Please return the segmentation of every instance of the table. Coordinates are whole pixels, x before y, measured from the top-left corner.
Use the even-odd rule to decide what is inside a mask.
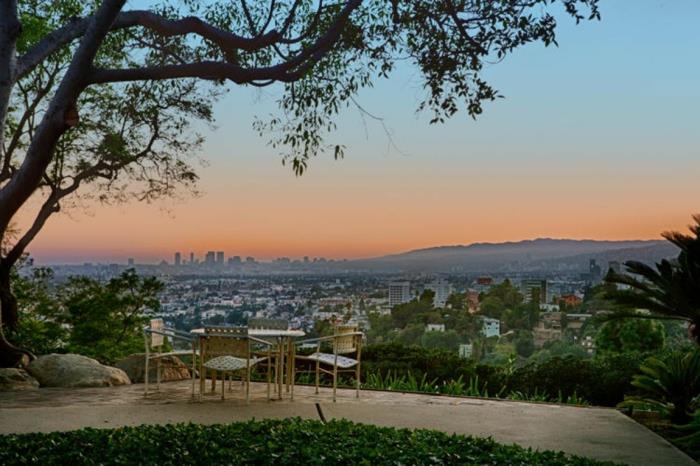
[[[261,339],[275,338],[277,341],[277,347],[279,352],[276,359],[276,373],[277,379],[274,383],[277,385],[278,399],[282,399],[282,388],[286,383],[286,391],[290,392],[290,385],[292,388],[292,398],[294,381],[292,379],[294,374],[294,370],[289,370],[289,366],[294,363],[294,350],[293,339],[305,336],[305,332],[301,330],[286,329],[288,330],[274,329],[252,328],[248,330],[248,335]],[[205,332],[204,328],[191,329],[191,333],[195,335],[204,336]]]

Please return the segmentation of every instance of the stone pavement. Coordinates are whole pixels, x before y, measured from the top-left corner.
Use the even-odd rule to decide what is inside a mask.
[[[30,391],[0,393],[0,434],[11,433],[61,431],[89,427],[106,428],[131,425],[191,422],[206,424],[221,423],[252,419],[298,417],[318,420],[321,415],[327,420],[339,418],[385,426],[438,429],[445,432],[487,437],[506,444],[514,443],[536,449],[560,450],[573,454],[636,465],[692,465],[696,463],[660,437],[614,409],[564,406],[550,404],[372,391],[362,391],[360,399],[356,399],[352,390],[339,390],[337,403],[333,403],[327,388],[316,396],[312,387],[296,386],[294,402],[286,392],[282,400],[266,401],[266,384],[253,384],[251,404],[244,403],[242,386],[236,383],[224,402],[219,395],[206,394],[201,402],[191,400],[189,381],[162,383],[160,392],[144,397],[142,384],[109,388],[57,389],[46,388]]]

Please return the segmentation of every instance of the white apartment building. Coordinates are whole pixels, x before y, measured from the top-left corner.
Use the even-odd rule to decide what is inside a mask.
[[[411,301],[410,287],[410,283],[407,281],[401,281],[399,282],[393,282],[389,284],[389,306],[391,307]]]
[[[488,317],[484,317],[482,321],[482,334],[488,338],[491,337],[500,335],[500,320]]]
[[[442,279],[437,279],[425,287],[431,290],[435,293],[433,300],[433,306],[440,308],[445,307],[448,298],[452,292],[452,287],[447,281]]]

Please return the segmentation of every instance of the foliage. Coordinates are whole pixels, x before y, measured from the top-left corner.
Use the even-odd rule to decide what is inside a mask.
[[[696,348],[692,351],[686,352],[675,352],[664,358],[650,357],[640,367],[640,373],[634,377],[632,384],[638,391],[637,395],[627,397],[621,406],[651,408],[669,417],[674,424],[684,424],[690,420],[691,413],[696,407],[700,391],[700,348]]]
[[[36,268],[29,277],[17,275],[13,281],[13,286],[23,318],[17,327],[8,332],[9,337],[23,347],[35,354],[44,354],[61,351],[68,338],[68,332],[61,322],[61,309],[60,304],[55,298],[50,287],[54,272],[50,269]]]
[[[324,422],[296,419],[252,421],[219,425],[176,424],[172,425],[128,427],[113,429],[84,429],[70,432],[0,436],[0,463],[7,466],[23,464],[187,464],[207,465],[211,464],[310,465],[333,464],[458,464],[471,465],[494,464],[560,465],[579,466],[605,464],[599,461],[552,451],[535,451],[514,445],[510,446],[501,445],[492,440],[449,434],[423,429],[409,430],[358,424],[343,420]]]
[[[640,352],[657,350],[664,347],[665,339],[665,328],[661,323],[648,319],[641,319],[630,318],[626,319],[616,319],[605,322],[599,330],[595,339],[596,347],[597,351],[606,352],[631,352],[636,351]]]
[[[477,396],[518,397],[522,399],[545,399],[549,401],[580,404],[588,403],[603,406],[613,406],[622,401],[631,388],[630,382],[639,369],[640,353],[608,354],[594,358],[582,358],[571,355],[563,357],[555,357],[539,362],[531,362],[521,367],[512,364],[512,360],[500,367],[475,363],[471,360],[463,359],[451,352],[437,349],[428,349],[416,346],[406,347],[396,343],[377,345],[369,345],[363,349],[363,380],[367,381],[370,376],[376,389],[380,381],[389,379],[397,386],[407,383],[409,379],[429,381],[429,391],[457,395]]]
[[[687,424],[677,428],[679,434],[676,438],[672,438],[673,443],[681,448],[696,460],[700,460],[700,408],[695,410],[691,421]],[[699,400],[696,404],[700,403]]]
[[[156,311],[161,307],[157,295],[163,289],[163,284],[154,277],[139,277],[132,268],[105,283],[86,277],[74,277],[59,291],[60,299],[65,310],[63,317],[65,323],[69,325],[71,330],[67,350],[99,359],[106,362],[113,362],[118,358],[142,350],[143,346],[142,330],[148,319],[146,311]]]
[[[635,314],[631,314],[632,317],[643,318],[660,318],[685,320],[691,322],[691,337],[700,345],[700,215],[693,215],[695,224],[690,226],[691,235],[686,235],[679,232],[665,232],[662,236],[680,248],[680,253],[675,260],[662,260],[653,268],[643,263],[631,261],[625,264],[629,274],[620,274],[610,271],[606,278],[606,282],[624,286],[608,292],[605,297],[627,310],[645,309],[651,312],[649,316]],[[621,315],[630,315],[628,312]]]

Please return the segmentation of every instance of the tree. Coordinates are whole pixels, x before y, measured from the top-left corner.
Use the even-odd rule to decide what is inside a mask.
[[[618,318],[625,317],[682,320],[689,322],[689,337],[700,346],[700,214],[692,216],[696,224],[689,226],[692,234],[688,235],[677,232],[665,232],[661,235],[680,249],[678,257],[674,260],[665,259],[656,264],[655,268],[640,262],[630,261],[625,263],[628,274],[619,274],[611,270],[606,277],[606,282],[621,286],[608,290],[603,296],[624,309],[612,317]],[[634,312],[637,308],[648,310],[648,314]]]
[[[59,210],[63,199],[88,185],[124,186],[135,173],[147,192],[171,194],[173,185],[195,181],[195,175],[177,153],[163,159],[155,156],[156,166],[144,162],[156,149],[162,126],[169,121],[162,114],[180,105],[178,95],[192,104],[185,111],[207,120],[208,104],[198,105],[192,80],[251,86],[282,85],[279,115],[253,125],[262,134],[270,136],[272,145],[283,150],[283,163],[289,163],[298,175],[305,171],[310,158],[325,151],[340,159],[344,153],[344,145],[326,143],[326,135],[335,128],[334,117],[345,107],[357,104],[357,92],[390,73],[397,60],[409,60],[417,67],[426,93],[418,108],[432,112],[432,122],[442,122],[463,107],[474,118],[482,112],[482,104],[500,96],[481,76],[484,64],[501,59],[520,46],[539,40],[546,45],[555,43],[556,21],[549,11],[553,4],[559,4],[576,20],[599,18],[597,0],[526,0],[487,2],[472,0],[426,2],[422,0],[274,0],[255,2],[170,2],[149,10],[125,10],[125,0],[82,2],[75,0],[7,0],[0,2],[0,236],[4,240],[13,218],[33,196],[43,194],[43,204],[35,221],[0,258],[0,301],[3,328],[17,326],[17,304],[11,288],[10,270],[52,214]],[[15,365],[23,353],[8,342],[0,334],[0,366]],[[126,100],[147,109],[134,108],[125,131],[115,124]],[[81,134],[100,135],[78,156]],[[111,112],[113,116],[91,132],[90,122]],[[173,97],[155,105],[161,95]],[[166,138],[160,147],[173,147]],[[56,175],[51,168],[62,168]]]
[[[58,299],[64,309],[61,315],[62,323],[70,327],[70,335],[66,350],[90,356],[105,362],[113,362],[117,359],[132,353],[142,351],[143,345],[142,329],[148,321],[148,312],[157,312],[160,308],[160,302],[157,295],[163,288],[163,284],[154,277],[139,277],[132,268],[105,283],[86,277],[74,277],[58,292]]]
[[[664,326],[657,322],[647,319],[638,319],[630,318],[628,319],[616,319],[605,322],[598,332],[595,339],[597,350],[603,352],[640,352],[651,351],[663,348],[666,334]]]

